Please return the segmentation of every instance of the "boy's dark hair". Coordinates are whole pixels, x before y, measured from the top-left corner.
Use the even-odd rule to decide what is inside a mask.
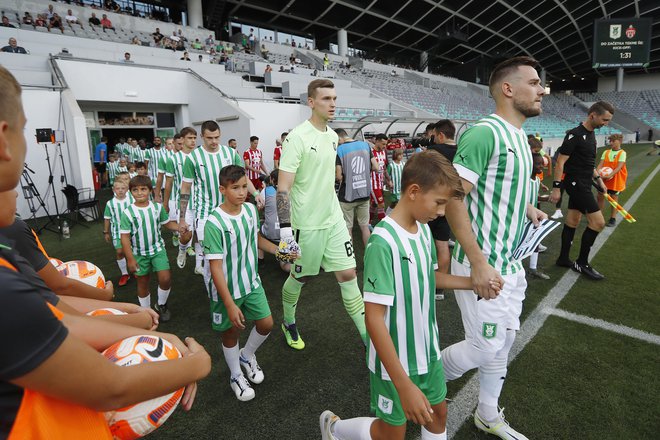
[[[521,66],[530,66],[537,69],[539,65],[537,61],[533,58],[528,56],[521,56],[508,59],[495,66],[490,76],[489,83],[489,89],[492,96],[494,96],[494,91],[495,85],[499,83],[508,75]]]
[[[181,137],[184,137],[190,134],[194,134],[195,136],[197,135],[197,131],[194,128],[190,127],[184,127],[179,133]]]
[[[206,131],[213,132],[218,131],[221,129],[220,128],[216,121],[210,120],[206,120],[208,121],[203,122],[201,126],[201,131],[202,137]]]
[[[259,140],[259,137],[256,136],[252,136],[249,138],[250,142],[254,142],[255,140]]]
[[[236,165],[230,165],[223,167],[220,171],[219,176],[220,186],[226,187],[230,184],[236,182],[246,175],[243,167]]]
[[[279,171],[278,169],[274,169],[270,174],[269,179],[270,177],[270,185],[275,186],[277,186],[278,179],[279,175]]]
[[[404,153],[402,148],[397,148],[392,151],[392,159],[394,160],[395,157],[399,155],[403,158]]]
[[[138,161],[134,163],[136,170],[138,169],[145,168],[145,169],[147,168],[146,163],[141,161]]]
[[[538,158],[542,159],[542,155],[539,153],[532,153],[532,155],[533,163]]]
[[[337,128],[336,130],[335,128],[335,133],[337,134],[340,139],[349,137],[345,129],[341,128]]]
[[[181,139],[183,137],[181,133],[177,133],[173,136],[173,140]]]
[[[375,140],[386,140],[388,139],[387,135],[383,134],[384,133],[380,133],[375,136]]]
[[[451,120],[447,119],[442,119],[444,120],[440,120],[433,125],[433,130],[438,133],[442,133],[446,137],[451,140],[453,140],[455,136],[456,130],[455,126]]]
[[[605,112],[609,112],[614,115],[615,110],[613,105],[606,101],[598,101],[593,104],[589,107],[587,114],[594,113],[599,116],[604,114]]]
[[[142,175],[138,175],[134,177],[129,181],[129,190],[133,190],[132,189],[137,187],[144,186],[149,188],[149,190],[152,190],[152,182],[150,177],[148,176]]]
[[[531,149],[537,149],[535,148],[541,149],[543,145],[542,144],[540,140],[539,140],[535,137],[530,137],[532,138],[528,138],[528,143]]]
[[[401,191],[404,192],[410,185],[417,184],[423,191],[427,191],[437,185],[449,187],[453,198],[462,200],[465,195],[463,189],[460,177],[451,163],[444,156],[433,151],[425,151],[414,155],[407,161],[402,174]]]

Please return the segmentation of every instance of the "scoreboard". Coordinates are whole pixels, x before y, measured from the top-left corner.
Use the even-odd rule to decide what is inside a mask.
[[[594,33],[593,56],[592,64],[594,68],[643,67],[648,67],[650,62],[651,31],[652,23],[652,18],[618,18],[616,19],[602,19],[594,21]]]

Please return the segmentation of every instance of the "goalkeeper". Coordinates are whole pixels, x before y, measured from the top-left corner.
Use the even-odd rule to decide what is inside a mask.
[[[321,267],[327,272],[334,272],[340,287],[343,303],[349,315],[353,320],[364,343],[367,337],[364,320],[364,303],[357,283],[356,266],[352,242],[346,227],[334,187],[336,154],[338,135],[326,125],[334,116],[337,98],[333,83],[327,79],[316,79],[308,84],[308,105],[311,109],[311,117],[291,131],[284,142],[279,167],[278,186],[276,198],[278,215],[280,223],[280,254],[299,253],[299,259],[293,262],[290,273],[282,289],[284,320],[282,327],[288,346],[301,351],[305,346],[296,324],[296,308],[303,285],[313,276],[317,275]]]

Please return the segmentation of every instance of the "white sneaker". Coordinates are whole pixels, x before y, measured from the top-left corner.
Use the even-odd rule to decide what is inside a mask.
[[[487,422],[478,415],[478,410],[475,410],[474,419],[475,426],[480,430],[487,433],[492,434],[504,440],[528,440],[528,438],[513,429],[505,419],[503,413],[503,407],[499,413],[497,419],[491,422]]]
[[[559,209],[557,209],[554,214],[549,218],[554,219],[558,219],[563,218],[563,215],[561,210]]]
[[[255,396],[255,392],[243,374],[235,378],[230,378],[230,385],[236,396],[239,401],[247,401],[252,400]]]
[[[255,356],[253,355],[251,359],[246,359],[243,355],[243,349],[241,349],[240,352],[239,360],[241,368],[245,371],[245,374],[250,381],[255,384],[259,384],[263,382],[264,378],[264,374],[262,370],[258,364]]]
[[[537,249],[538,249],[539,254],[540,253],[544,253],[543,252],[547,251],[547,247],[541,244],[539,244]]]
[[[187,256],[186,250],[183,250],[179,249],[176,261],[177,265],[180,269],[184,268],[186,264]]]
[[[198,275],[204,275],[204,268],[199,266],[196,266],[194,270],[194,273]]]
[[[332,425],[337,421],[341,419],[331,411],[327,410],[320,415],[320,428],[322,436],[322,440],[336,440],[336,437],[333,436],[331,430]]]

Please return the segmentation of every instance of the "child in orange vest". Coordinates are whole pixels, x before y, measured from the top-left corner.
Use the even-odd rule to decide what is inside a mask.
[[[618,194],[624,190],[626,186],[627,175],[626,158],[626,152],[621,149],[623,138],[622,134],[612,134],[609,139],[611,148],[605,151],[602,156],[597,168],[602,177],[609,194],[616,202],[618,198]],[[616,223],[616,210],[611,208],[611,215],[609,220],[605,225],[612,228]],[[597,201],[601,211],[603,211],[605,198],[604,194],[598,192]],[[611,168],[611,173],[602,173],[605,168]]]

